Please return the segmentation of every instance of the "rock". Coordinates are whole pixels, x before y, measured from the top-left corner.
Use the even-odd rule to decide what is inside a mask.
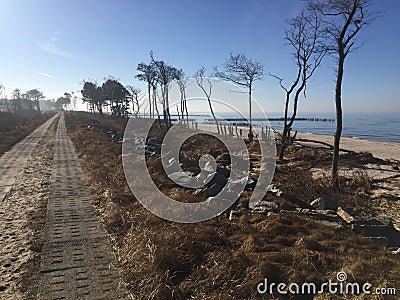
[[[178,162],[175,158],[170,158],[172,159],[169,159],[165,167],[165,171],[168,173],[175,172],[179,172],[180,166]]]
[[[396,249],[398,250],[393,250],[392,253],[396,255],[400,255],[400,248]]]
[[[273,202],[263,200],[263,201],[258,202],[256,206],[252,207],[249,206],[250,209],[257,213],[267,213],[278,209],[278,205]]]
[[[388,238],[383,236],[379,236],[375,237],[366,237],[366,238],[371,240],[376,243],[383,246],[387,246],[388,244]]]
[[[216,172],[221,174],[225,176],[227,179],[230,175],[230,171],[227,167],[221,166],[217,166]]]
[[[204,189],[198,188],[200,189],[196,189],[192,194],[194,195],[198,195],[202,193]]]
[[[249,191],[250,189],[250,191],[254,190],[254,189],[256,185],[256,180],[251,178],[248,178],[245,188],[245,190]]]
[[[175,172],[168,175],[170,179],[178,184],[183,184],[188,185],[193,182],[193,178],[191,173],[185,172]]]
[[[340,216],[346,223],[350,224],[354,222],[355,220],[355,218],[347,211],[340,207],[338,207],[336,212],[338,216]]]
[[[203,195],[206,197],[213,197],[217,195],[221,191],[223,187],[217,184],[213,184],[213,185],[203,190]]]
[[[230,165],[231,162],[229,153],[224,153],[220,155],[216,158],[216,161],[220,164],[224,166],[226,166]]]
[[[371,238],[386,237],[386,245],[389,247],[400,247],[400,231],[398,231],[390,220],[381,221],[375,220],[370,220],[363,224],[354,224],[354,229],[358,232],[367,237]]]
[[[220,186],[224,186],[227,182],[227,178],[223,175],[219,173],[212,173],[214,174],[209,174],[206,179],[207,181],[210,180],[207,186],[211,186],[215,184],[219,185]]]
[[[311,210],[307,212],[307,215],[312,218],[317,220],[333,222],[340,223],[341,219],[336,213],[335,211],[331,210]]]
[[[213,149],[209,151],[209,154],[213,156],[213,157],[217,157],[221,155],[223,153],[219,150],[213,150]]]
[[[211,161],[209,161],[204,164],[204,166],[200,169],[202,169],[207,172],[212,173],[214,173],[216,170],[216,163]]]
[[[229,220],[235,220],[240,219],[238,218],[242,215],[239,211],[231,210],[229,214]]]
[[[214,197],[208,197],[208,199],[206,201],[208,204],[214,208],[218,208],[218,210],[224,208],[228,208],[233,204],[232,200],[212,196]],[[219,215],[223,213],[223,211],[220,211],[222,212],[217,215]]]
[[[336,202],[329,198],[323,197],[322,198],[318,198],[312,201],[310,204],[311,207],[318,210],[337,210],[338,208],[338,206]]]
[[[267,188],[267,192],[270,192],[275,194],[276,193],[280,191],[278,187],[277,189],[277,186],[273,184],[270,184]]]
[[[160,138],[156,137],[148,137],[146,143],[149,145],[157,146],[161,145],[162,141]]]
[[[199,168],[199,165],[198,160],[191,159],[185,156],[182,156],[180,159],[180,163],[182,168],[186,169],[195,168]]]

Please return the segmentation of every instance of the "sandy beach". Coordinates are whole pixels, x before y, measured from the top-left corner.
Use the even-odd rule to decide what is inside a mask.
[[[374,157],[386,160],[386,159],[400,161],[400,143],[396,142],[373,141],[369,140],[361,139],[357,139],[346,137],[341,137],[340,148],[346,150],[357,152],[370,152]],[[301,133],[299,132],[296,138],[299,140],[303,139],[319,141],[333,146],[333,136],[307,133]],[[198,124],[198,129],[210,132],[217,132],[215,126],[211,124]],[[298,141],[304,145],[315,146],[319,147],[328,148],[328,147],[321,144],[310,142]],[[243,136],[246,136],[248,131],[247,128],[242,128]],[[261,135],[261,128],[254,128],[254,129],[258,135]],[[279,129],[277,132],[281,132]]]
[[[356,152],[369,152],[375,157],[382,159],[387,159],[400,161],[400,143],[396,142],[391,142],[375,141],[360,139],[355,139],[347,137],[341,137],[340,148],[343,149]],[[319,141],[333,145],[333,136],[323,135],[304,133],[297,133],[297,139],[306,139]],[[320,144],[311,143],[307,142],[301,142],[302,144],[313,145],[320,145]],[[326,147],[322,145],[320,146]]]

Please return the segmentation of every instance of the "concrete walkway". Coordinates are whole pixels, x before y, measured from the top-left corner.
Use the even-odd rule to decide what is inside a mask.
[[[52,172],[43,247],[41,258],[41,275],[39,283],[38,299],[129,299],[127,291],[120,281],[117,271],[112,263],[115,259],[107,234],[95,214],[91,196],[87,188],[81,183],[83,172],[78,162],[78,158],[71,140],[67,134],[63,114],[58,124],[55,145],[55,153]]]

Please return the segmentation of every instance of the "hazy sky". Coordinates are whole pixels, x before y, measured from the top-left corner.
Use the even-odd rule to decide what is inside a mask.
[[[145,85],[135,79],[137,63],[149,61],[149,53],[152,49],[157,59],[162,59],[192,75],[202,64],[211,70],[211,66],[222,64],[230,52],[244,54],[263,63],[267,72],[274,73],[287,79],[288,83],[292,80],[295,70],[290,54],[291,49],[285,45],[284,36],[285,21],[297,13],[303,2],[299,0],[190,0],[174,1],[170,0],[134,1],[21,0],[0,0],[0,82],[6,86],[5,94],[10,95],[13,89],[18,88],[24,91],[38,87],[48,98],[58,98],[66,91],[78,91],[83,86],[79,83],[84,79],[95,79],[100,85],[108,74],[120,79],[121,83],[139,86],[145,90]],[[351,112],[400,112],[399,90],[400,84],[400,0],[382,0],[375,1],[372,8],[383,12],[383,16],[359,35],[358,40],[366,43],[357,53],[351,54],[346,62],[343,94],[344,110]],[[309,84],[307,99],[301,99],[300,112],[334,112],[334,60],[326,59]],[[266,111],[282,111],[283,93],[274,79],[266,75],[264,80],[256,83],[254,96]]]

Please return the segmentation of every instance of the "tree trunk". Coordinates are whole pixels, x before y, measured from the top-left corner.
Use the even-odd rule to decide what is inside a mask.
[[[184,91],[184,106],[186,114],[187,124],[188,127],[189,125],[189,118],[187,104],[186,94]]]
[[[249,142],[252,142],[253,140],[252,120],[252,88],[252,84],[250,81],[249,88],[249,135],[248,133]]]
[[[339,47],[340,52],[339,54],[338,69],[337,74],[335,95],[336,115],[336,129],[334,137],[333,153],[332,164],[332,185],[335,190],[339,189],[338,167],[339,155],[339,151],[340,141],[342,130],[342,116],[341,93],[342,85],[344,66],[344,61],[345,57],[343,47]]]
[[[279,160],[281,160],[282,161],[284,157],[284,153],[287,148],[289,142],[290,134],[290,126],[285,122],[284,127],[282,135],[281,145],[279,153]]]
[[[162,127],[162,123],[161,122],[159,110],[157,104],[157,97],[156,90],[157,90],[156,86],[153,86],[153,115],[155,110],[155,112],[156,112],[159,125],[160,129]]]
[[[284,153],[287,147],[288,139],[288,133],[290,134],[289,130],[288,121],[288,109],[290,98],[290,93],[292,92],[287,91],[286,94],[285,108],[284,115],[284,126],[282,135],[281,146],[279,154],[279,160],[281,160],[282,161],[284,157]]]
[[[218,134],[220,134],[220,130],[219,126],[218,121],[214,113],[211,102],[211,100],[208,96],[208,101],[209,107],[211,112],[217,128],[218,132]]]
[[[152,84],[148,83],[148,92],[149,108],[149,117],[151,118],[153,117],[154,119],[154,112],[152,117],[152,106],[151,91],[151,85]]]

